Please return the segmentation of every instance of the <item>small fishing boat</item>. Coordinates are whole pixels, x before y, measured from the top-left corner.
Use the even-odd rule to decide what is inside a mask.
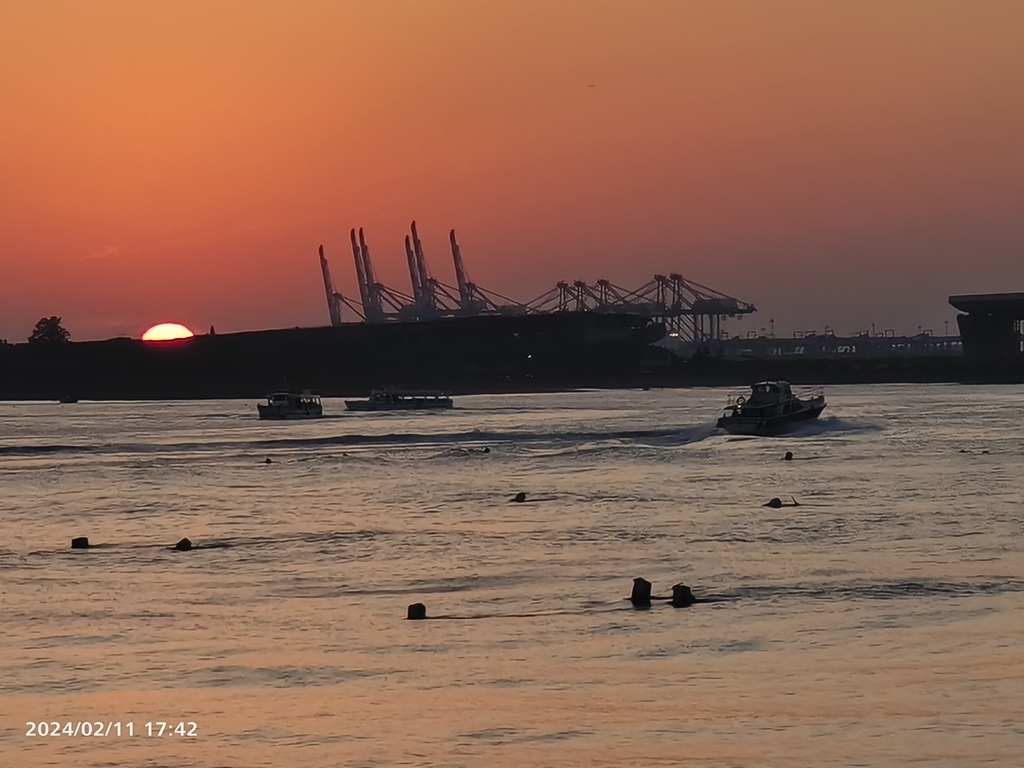
[[[346,400],[345,405],[348,410],[359,411],[431,410],[438,409],[449,409],[454,407],[452,399],[444,392],[400,390],[388,388],[372,390],[369,398],[365,400]]]
[[[746,397],[741,395],[725,407],[723,416],[718,419],[717,426],[733,434],[750,435],[764,435],[779,434],[790,430],[801,422],[816,419],[826,407],[824,396],[820,391],[801,398],[794,395],[787,381],[765,381],[752,384],[750,395]]]
[[[324,415],[320,397],[307,391],[302,393],[279,392],[269,395],[267,404],[259,403],[257,407],[260,419],[292,420],[320,418]]]

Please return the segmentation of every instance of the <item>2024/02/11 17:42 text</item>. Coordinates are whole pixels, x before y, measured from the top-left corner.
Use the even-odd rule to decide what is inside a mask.
[[[132,721],[28,721],[26,725],[26,737],[128,737],[143,736],[148,737],[173,736],[191,738],[198,736],[198,724],[190,721],[148,721],[144,723],[136,723]]]

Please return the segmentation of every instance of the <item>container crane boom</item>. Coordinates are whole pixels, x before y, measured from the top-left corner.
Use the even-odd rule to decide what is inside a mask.
[[[342,324],[342,297],[334,289],[333,282],[330,273],[329,265],[324,253],[323,245],[319,245],[319,256],[327,299],[331,325],[336,328]]]

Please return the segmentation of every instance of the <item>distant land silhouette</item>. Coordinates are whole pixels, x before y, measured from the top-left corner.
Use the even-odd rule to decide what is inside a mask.
[[[424,321],[219,334],[155,343],[124,338],[82,343],[0,345],[0,400],[261,398],[276,390],[311,390],[326,396],[358,396],[385,385],[446,390],[452,394],[547,391],[592,387],[746,386],[756,380],[783,379],[798,384],[897,382],[1023,382],[1024,368],[1020,360],[984,364],[959,357],[851,359],[798,359],[790,358],[731,360],[707,356],[686,360],[655,344],[666,333],[662,325],[644,316],[585,312],[519,316],[485,316]]]

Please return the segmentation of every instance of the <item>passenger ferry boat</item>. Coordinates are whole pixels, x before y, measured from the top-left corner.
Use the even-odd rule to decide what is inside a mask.
[[[454,407],[452,399],[443,392],[400,390],[385,388],[372,390],[370,396],[367,400],[346,400],[345,405],[348,410],[357,411],[382,411],[405,410],[449,409]]]
[[[789,383],[785,381],[764,381],[752,385],[750,397],[738,396],[736,400],[725,407],[723,416],[718,419],[717,426],[733,434],[752,435],[766,435],[782,433],[805,421],[816,419],[826,407],[824,396],[820,391],[802,399],[793,394]]]
[[[292,420],[320,418],[324,415],[320,396],[307,392],[300,393],[280,392],[274,393],[268,396],[268,402],[264,404],[260,403],[257,407],[260,419]]]

